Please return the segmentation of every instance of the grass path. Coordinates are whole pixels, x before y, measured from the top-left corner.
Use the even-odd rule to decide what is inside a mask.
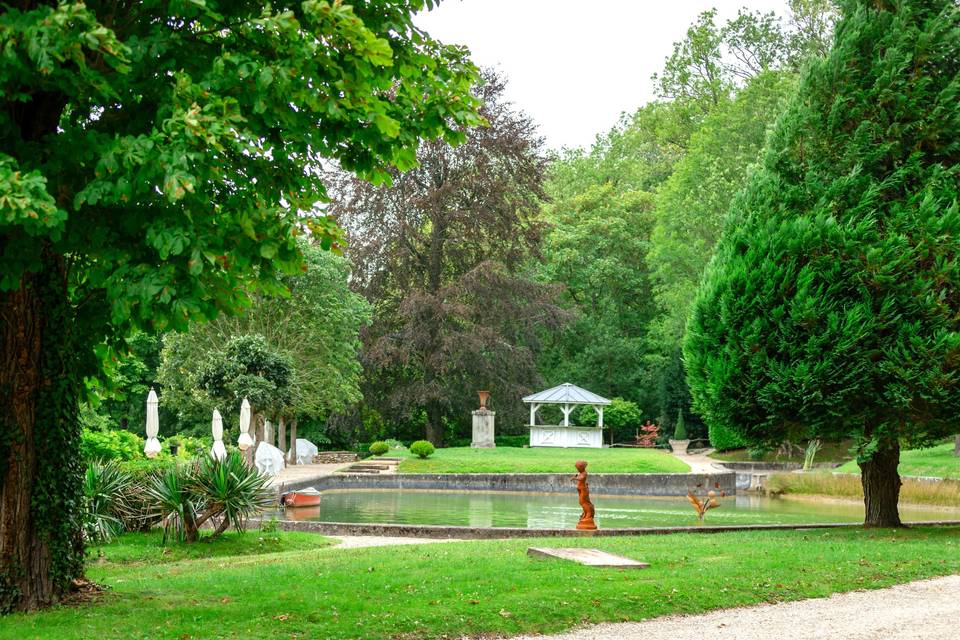
[[[491,634],[552,633],[583,624],[638,620],[670,614],[699,613],[720,608],[825,596],[835,592],[872,588],[960,572],[960,529],[924,528],[912,530],[811,530],[589,539],[458,542],[420,546],[336,549],[320,538],[311,549],[308,540],[280,535],[278,545],[295,545],[278,552],[252,532],[221,547],[208,546],[210,557],[199,559],[162,550],[131,535],[104,551],[103,561],[90,565],[88,576],[111,587],[109,594],[96,604],[7,617],[0,626],[0,638],[47,638],[61,640],[132,638],[308,638],[420,639]],[[532,546],[589,546],[651,562],[647,570],[591,569],[570,563],[527,558],[525,548]],[[232,544],[241,556],[219,555]],[[243,546],[256,544],[256,554]]]
[[[493,449],[477,449],[465,447],[439,449],[428,459],[411,458],[408,451],[391,451],[388,456],[407,456],[398,469],[402,473],[575,473],[574,462],[580,459],[587,460],[589,473],[689,473],[690,466],[662,450],[625,448],[588,449],[530,448],[500,447]]]

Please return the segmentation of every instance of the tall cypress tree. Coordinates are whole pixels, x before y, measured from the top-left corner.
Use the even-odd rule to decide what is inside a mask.
[[[696,405],[710,423],[732,428],[753,444],[774,445],[788,438],[855,438],[865,498],[867,526],[898,526],[899,446],[924,446],[955,431],[960,410],[960,106],[960,9],[954,0],[844,0],[831,54],[807,68],[796,95],[772,132],[761,166],[735,201],[715,257],[704,278],[690,321],[684,350],[689,382]]]

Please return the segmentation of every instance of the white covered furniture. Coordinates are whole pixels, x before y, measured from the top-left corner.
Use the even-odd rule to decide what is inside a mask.
[[[523,402],[530,405],[530,447],[577,447],[602,448],[603,416],[603,407],[610,404],[610,400],[569,383],[565,383],[558,386],[523,398]],[[598,417],[597,425],[593,427],[574,426],[570,422],[570,416],[574,409],[587,404],[595,409]],[[561,425],[537,425],[537,412],[543,405],[559,405],[563,415]]]
[[[257,445],[254,459],[255,465],[259,472],[270,477],[274,477],[280,473],[285,467],[284,456],[282,451],[276,447],[264,441],[260,441]]]
[[[306,439],[296,438],[296,459],[295,464],[302,465],[311,464],[318,451],[318,447],[310,441]],[[289,461],[292,451],[292,449],[287,451],[287,458]]]

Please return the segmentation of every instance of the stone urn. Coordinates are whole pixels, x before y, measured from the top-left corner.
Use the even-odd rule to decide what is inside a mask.
[[[680,455],[686,455],[690,440],[686,439],[681,440],[669,439],[668,441],[673,452],[674,453]]]
[[[490,395],[489,391],[482,390],[478,392],[480,404],[479,410],[483,411],[487,411],[486,403]]]

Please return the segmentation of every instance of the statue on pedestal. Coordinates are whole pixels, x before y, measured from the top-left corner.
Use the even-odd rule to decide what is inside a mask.
[[[597,526],[594,520],[595,510],[594,506],[590,500],[586,469],[587,465],[587,461],[579,460],[574,464],[578,472],[573,478],[577,483],[577,487],[579,503],[583,510],[581,517],[575,529],[584,530],[596,530]]]

